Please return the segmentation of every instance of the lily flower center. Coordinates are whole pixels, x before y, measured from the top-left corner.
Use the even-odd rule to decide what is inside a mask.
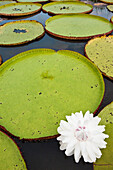
[[[88,138],[88,134],[86,130],[86,127],[84,125],[83,127],[79,126],[76,130],[75,128],[75,132],[74,136],[75,136],[77,140],[82,141],[86,141]]]

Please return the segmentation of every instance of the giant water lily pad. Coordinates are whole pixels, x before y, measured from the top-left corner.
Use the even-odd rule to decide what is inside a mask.
[[[109,4],[113,4],[113,0],[100,0],[103,2]]]
[[[16,144],[15,145],[14,141],[2,132],[0,130],[0,169],[3,170],[27,170],[25,163]]]
[[[47,32],[54,36],[66,39],[88,39],[98,35],[107,34],[111,33],[113,28],[113,25],[106,19],[102,17],[86,14],[70,14],[66,15],[60,15],[54,16],[48,19],[47,20],[45,24],[46,24],[45,28]]]
[[[113,35],[111,35],[107,37],[106,36],[102,36],[102,37],[95,38],[89,41],[85,47],[85,52],[87,57],[94,62],[103,73],[103,74],[112,79],[113,79]]]
[[[92,113],[97,109],[100,104],[104,94],[104,83],[103,78],[101,74],[95,65],[86,58],[80,54],[72,51],[63,50],[56,52],[50,49],[36,49],[21,53],[12,58],[3,64],[0,68],[0,114],[1,118],[0,120],[0,124],[8,130],[12,134],[21,138],[33,139],[34,138],[40,138],[57,135],[57,128],[61,119],[65,119],[65,115],[69,115],[73,112],[81,110],[85,113],[89,109]]]
[[[113,168],[113,149],[112,145],[113,141],[113,102],[107,106],[100,112],[98,116],[102,119],[101,120],[100,125],[104,125],[106,126],[105,129],[105,133],[109,135],[109,138],[106,139],[107,145],[106,144],[106,149],[102,149],[102,157],[94,163],[94,170],[112,170]]]
[[[47,2],[49,0],[16,0],[19,2]]]
[[[20,16],[32,14],[37,12],[41,10],[42,5],[38,3],[10,3],[12,4],[7,4],[0,7],[0,15],[9,16]]]
[[[86,4],[82,2],[64,2],[60,1],[62,2],[53,2],[46,4],[42,7],[43,11],[47,12],[51,14],[63,14],[70,13],[68,14],[73,13],[88,13],[92,11],[93,10],[93,6],[89,4]]]
[[[109,11],[113,12],[113,5],[108,5],[107,7]]]
[[[22,20],[23,21],[19,21],[11,22],[7,23],[1,26],[0,27],[0,45],[6,45],[4,46],[13,45],[17,45],[26,43],[35,39],[38,38],[42,37],[44,35],[44,31],[45,32],[43,27],[42,24],[36,21]]]

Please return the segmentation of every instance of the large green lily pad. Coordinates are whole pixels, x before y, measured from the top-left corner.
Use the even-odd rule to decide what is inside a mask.
[[[111,23],[106,19],[102,17],[86,14],[70,14],[66,15],[60,15],[54,16],[48,19],[47,20],[45,24],[46,24],[45,28],[47,32],[54,36],[61,38],[68,39],[88,39],[98,35],[108,34],[112,32],[113,27],[112,23]]]
[[[33,21],[27,20],[22,20],[20,21],[16,21],[7,23],[1,26],[0,27],[0,45],[8,46],[11,45],[16,45],[23,44],[36,39],[37,38],[39,38],[43,36],[45,32],[43,27],[42,24],[36,21],[32,20]]]
[[[113,146],[112,148],[113,140],[113,102],[107,106],[100,112],[98,116],[102,119],[101,120],[100,125],[104,125],[106,126],[105,129],[105,134],[108,134],[109,136],[110,137],[106,139],[107,144],[105,149],[102,149],[102,157],[94,163],[94,170],[112,170],[113,168]]]
[[[0,7],[0,15],[7,16],[20,16],[32,14],[37,12],[41,10],[42,5],[38,3],[10,3],[12,4],[7,4]]]
[[[109,4],[113,4],[113,0],[100,0],[103,2]]]
[[[17,2],[47,2],[49,0],[17,0]]]
[[[113,12],[113,5],[108,5],[107,7],[109,11]]]
[[[33,139],[34,138],[42,138],[56,135],[60,120],[65,119],[65,116],[75,112],[81,110],[85,113],[89,109],[92,113],[97,109],[101,102],[103,98],[104,92],[104,83],[103,78],[96,66],[85,57],[78,53],[71,51],[63,50],[56,52],[50,49],[36,49],[21,53],[12,58],[3,64],[0,68],[0,118],[0,124],[8,130],[12,134],[21,138]]]
[[[42,9],[44,9],[42,10],[51,14],[65,14],[69,13],[67,14],[76,13],[88,13],[92,11],[93,10],[93,6],[89,4],[86,4],[82,2],[64,2],[60,1],[62,2],[53,2],[43,5]]]
[[[85,52],[87,57],[94,62],[103,73],[103,74],[112,79],[113,79],[113,35],[111,35],[107,37],[105,36],[100,37],[96,38],[93,39],[88,42],[85,47]]]
[[[20,152],[17,146],[11,138],[10,138],[2,132],[0,130],[0,169],[3,170],[27,170],[26,166],[21,154],[20,153]]]

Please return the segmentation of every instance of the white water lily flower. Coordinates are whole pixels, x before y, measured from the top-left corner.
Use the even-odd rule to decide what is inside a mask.
[[[85,162],[89,162],[91,163],[96,161],[96,158],[100,158],[102,154],[100,150],[102,148],[106,148],[106,144],[107,144],[104,140],[104,139],[110,137],[102,132],[106,131],[105,130],[105,125],[98,125],[101,119],[101,118],[97,117],[99,116],[93,117],[93,114],[88,111],[85,113],[84,118],[81,110],[79,114],[79,111],[74,114],[73,112],[71,116],[66,116],[67,122],[63,120],[61,120],[60,125],[57,130],[58,130],[58,133],[61,134],[57,139],[59,142],[60,140],[60,148],[61,150],[65,150],[66,148],[65,154],[68,156],[74,155],[75,162],[79,163],[78,162],[82,155],[83,157]]]

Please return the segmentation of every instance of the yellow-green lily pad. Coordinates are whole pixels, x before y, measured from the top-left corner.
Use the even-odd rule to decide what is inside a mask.
[[[46,20],[45,25],[46,25],[45,28],[48,33],[54,36],[65,39],[74,39],[72,40],[81,39],[89,39],[95,36],[106,34],[108,34],[112,32],[113,28],[113,24],[106,19],[105,18],[93,15],[85,14],[67,14],[62,15],[57,15],[50,18]]]
[[[108,134],[109,136],[110,137],[105,140],[107,143],[106,148],[101,150],[102,151],[102,155],[100,159],[97,160],[94,164],[94,170],[112,170],[113,168],[113,149],[112,145],[113,141],[113,102],[111,103],[104,108],[99,114],[98,116],[102,119],[101,120],[100,125],[104,125],[106,126],[105,129],[105,134]]]
[[[49,137],[52,136],[52,137],[58,134],[57,129],[59,125],[60,120],[65,119],[65,116],[75,112],[81,110],[85,113],[89,109],[92,113],[98,108],[103,98],[104,92],[104,83],[103,78],[100,72],[95,65],[82,55],[78,53],[71,51],[65,50],[61,50],[57,52],[53,50],[49,49],[34,49],[19,54],[15,56],[1,65],[0,70],[0,124],[7,130],[14,135],[21,138],[29,139]]]
[[[88,13],[92,11],[93,10],[93,6],[89,4],[85,4],[84,2],[65,2],[59,1],[61,2],[53,2],[43,5],[43,6],[42,8],[44,12],[48,12],[50,14],[66,14],[81,13]]]
[[[0,45],[8,46],[11,45],[17,45],[27,43],[30,41],[34,40],[43,36],[45,32],[44,29],[44,28],[41,23],[38,22],[33,20],[32,21],[28,20],[19,20],[21,21],[16,21],[7,23],[1,26],[0,27]]]
[[[107,7],[109,11],[113,12],[113,5],[108,5]]]
[[[18,170],[16,169],[21,170],[27,170],[26,165],[18,148],[14,141],[5,134],[4,133],[0,131],[0,169],[3,170],[15,170],[13,169]]]
[[[113,35],[111,35],[107,37],[106,36],[98,37],[91,40],[86,44],[85,49],[86,56],[95,63],[98,67],[103,73],[103,74],[111,79],[113,79]]]
[[[17,2],[37,2],[35,3],[40,2],[47,2],[49,0],[17,0]]]
[[[0,7],[0,15],[7,16],[20,16],[32,14],[40,11],[42,6],[41,4],[37,3],[9,3],[11,4],[7,4]]]
[[[99,0],[101,1],[108,4],[113,4],[113,0]]]
[[[12,3],[15,3],[13,2],[17,3],[14,1],[0,1],[0,6]]]

